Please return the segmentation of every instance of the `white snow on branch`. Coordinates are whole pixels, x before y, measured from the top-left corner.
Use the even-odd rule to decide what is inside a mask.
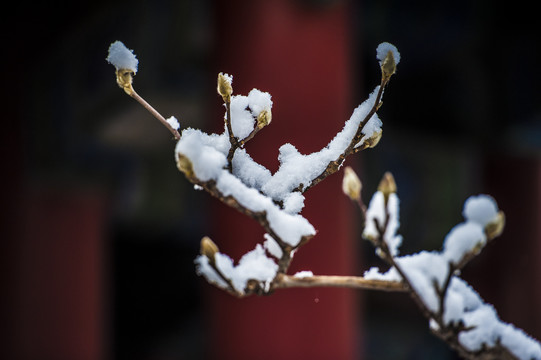
[[[226,135],[208,135],[198,130],[186,129],[176,146],[176,153],[188,158],[192,165],[195,176],[202,181],[215,180],[217,189],[225,196],[232,196],[244,207],[254,212],[266,213],[270,228],[284,241],[293,246],[297,246],[304,236],[311,236],[315,234],[315,229],[305,218],[297,214],[291,214],[281,209],[268,197],[262,194],[256,189],[248,186],[234,175],[229,173],[225,168],[227,161],[226,156],[223,151],[227,152],[228,146]],[[259,167],[259,176],[267,176],[267,172]],[[255,184],[261,179],[252,179]],[[249,162],[249,158],[245,156],[244,161]],[[251,166],[256,167],[252,161]]]
[[[270,258],[266,255],[263,247],[259,243],[255,249],[245,254],[236,266],[233,264],[233,260],[223,253],[215,253],[215,265],[225,278],[230,280],[235,290],[240,293],[244,293],[248,280],[255,280],[259,282],[263,289],[268,290],[270,283],[274,278],[278,269],[278,265]],[[217,285],[222,288],[227,289],[228,285],[211,266],[207,257],[202,254],[195,259],[197,273],[205,277],[208,281]]]
[[[365,228],[363,232],[363,236],[368,239],[372,238],[373,239],[379,237],[379,231],[378,226],[385,230],[383,239],[387,245],[392,256],[398,255],[399,251],[398,249],[402,242],[402,237],[397,234],[399,223],[399,198],[394,192],[389,195],[386,205],[384,194],[378,190],[373,196],[369,204],[366,214],[366,221]],[[386,229],[385,226],[386,222],[388,222]]]
[[[284,211],[291,214],[297,214],[301,211],[304,206],[304,202],[305,198],[300,192],[293,192],[288,195],[285,198],[283,203],[284,207]]]
[[[272,176],[271,172],[266,168],[252,159],[245,149],[237,149],[232,162],[233,174],[240,179],[247,186],[260,190],[261,188]]]
[[[396,193],[390,193],[387,203],[387,209],[389,216],[387,228],[384,234],[384,240],[389,248],[392,256],[396,256],[399,252],[398,249],[402,243],[402,236],[397,234],[399,226],[399,199]]]
[[[216,179],[222,172],[227,163],[227,158],[223,152],[219,151],[220,145],[220,138],[215,136],[214,137],[197,130],[189,128],[183,131],[181,139],[177,143],[175,150],[176,155],[180,154],[186,157],[190,160],[195,174],[198,179],[202,181],[208,181],[212,179]],[[228,144],[228,139],[221,139]]]
[[[471,330],[462,331],[459,335],[459,342],[467,349],[471,351],[476,351],[481,350],[483,346],[493,347],[499,342],[513,353],[517,358],[526,360],[533,359],[541,359],[541,348],[540,344],[522,331],[516,328],[512,325],[504,322],[499,319],[495,310],[492,305],[485,303],[478,294],[463,280],[454,276],[451,281],[445,301],[445,309],[444,320],[446,324],[454,323],[456,324],[461,323],[467,328],[471,328]]]
[[[257,117],[263,110],[271,111],[272,105],[271,96],[268,92],[263,92],[257,89],[252,89],[248,95],[249,96],[237,95],[232,97],[230,106],[231,112],[231,125],[234,136],[240,139],[244,139],[253,131]]]
[[[445,240],[442,252],[432,252],[422,251],[418,253],[394,258],[397,265],[403,272],[408,282],[430,312],[435,316],[440,312],[440,301],[446,282],[450,280],[443,302],[443,322],[445,326],[462,324],[467,330],[460,331],[458,339],[460,344],[470,351],[480,351],[484,346],[493,347],[500,343],[520,359],[541,359],[541,345],[521,330],[500,320],[493,306],[484,302],[481,298],[466,282],[455,275],[449,273],[452,264],[456,264],[469,252],[476,248],[480,250],[486,241],[484,227],[497,218],[498,208],[494,200],[486,194],[468,198],[465,204],[463,214],[467,221],[454,227]],[[378,237],[379,233],[373,223],[376,218],[380,223],[385,221],[386,212],[383,194],[377,192],[373,197],[367,212],[367,222],[364,235]],[[364,277],[368,279],[401,281],[401,277],[396,268],[392,267],[385,273],[381,274],[378,268],[372,268],[365,272]],[[433,317],[430,322],[430,326],[435,332],[441,329]]]
[[[382,228],[385,224],[386,213],[385,200],[383,193],[377,190],[373,195],[366,212],[366,216],[365,227],[363,233],[363,237],[369,239],[374,239],[378,237],[379,233],[378,226]]]
[[[314,276],[312,271],[300,271],[292,275],[296,278],[303,278],[312,277]]]
[[[138,60],[132,50],[128,49],[121,41],[116,41],[110,45],[108,52],[108,57],[105,59],[111,64],[118,70],[123,69],[130,70],[134,73],[137,73],[138,67]]]
[[[328,145],[319,151],[306,155],[301,154],[292,144],[285,144],[280,147],[279,152],[279,157],[280,165],[279,169],[265,185],[260,189],[266,194],[278,201],[284,200],[287,195],[302,184],[305,187],[309,186],[316,177],[325,171],[328,164],[332,161],[336,160],[345,150],[351,142],[362,120],[368,115],[374,104],[379,90],[379,85],[372,93],[369,98],[356,108],[349,120],[347,120],[342,130],[330,141]],[[380,130],[381,122],[375,113],[369,122],[363,127],[363,133],[369,137],[376,131]],[[366,134],[364,131],[366,127]]]
[[[385,273],[381,273],[378,267],[371,267],[370,269],[366,271],[363,275],[364,278],[368,280],[372,280],[393,281],[401,281],[402,279],[400,275],[396,270],[396,268],[392,267],[386,272]]]
[[[173,129],[178,130],[180,127],[180,125],[176,117],[172,116],[166,119],[167,122]]]
[[[362,134],[364,135],[361,139],[356,145],[355,147],[361,146],[364,142],[370,138],[377,132],[381,131],[382,122],[379,118],[375,112],[372,116],[364,126],[362,130]]]
[[[298,214],[304,206],[304,196],[295,191],[301,184],[307,186],[311,184],[312,180],[322,173],[330,162],[336,160],[345,150],[351,142],[361,122],[368,114],[374,105],[379,90],[377,86],[368,99],[355,109],[352,116],[345,124],[343,130],[336,135],[324,149],[308,155],[301,155],[293,145],[285,144],[280,149],[279,160],[281,164],[279,170],[273,175],[264,167],[253,160],[244,149],[236,149],[232,165],[232,175],[226,170],[227,156],[230,146],[227,128],[222,135],[215,134],[209,135],[198,130],[190,129],[184,130],[175,150],[176,156],[183,156],[191,162],[195,177],[203,182],[214,180],[218,189],[224,196],[231,196],[250,211],[265,213],[271,229],[285,242],[296,247],[303,238],[314,235],[316,231],[307,220]],[[272,105],[271,96],[254,88],[247,96],[233,96],[231,104],[231,118],[234,135],[240,139],[249,135],[254,128],[257,116],[261,111],[270,110]],[[381,122],[374,114],[363,130],[368,137],[375,131],[379,131]],[[283,210],[274,203],[282,202]]]
[[[396,258],[395,261],[402,270],[415,291],[429,310],[435,313],[439,310],[439,299],[437,291],[434,286],[435,283],[441,289],[448,275],[449,266],[447,261],[440,253],[434,252],[421,251],[419,253]]]
[[[281,248],[274,238],[268,234],[264,234],[265,241],[263,245],[268,252],[277,259],[281,258],[283,254],[283,252]]]
[[[471,222],[465,222],[467,223],[462,223],[454,227],[444,240],[443,249],[443,254],[451,263],[458,264],[463,259],[466,254],[470,252],[475,248],[482,248],[486,242],[486,237],[482,227],[479,224]]]
[[[223,169],[217,180],[216,186],[224,196],[231,196],[237,200],[241,205],[255,212],[265,212],[271,229],[285,242],[293,246],[298,245],[304,236],[310,236],[315,235],[315,230],[311,224],[303,217],[297,214],[290,214],[281,209],[269,198],[261,194],[255,189],[246,187],[238,178]]]

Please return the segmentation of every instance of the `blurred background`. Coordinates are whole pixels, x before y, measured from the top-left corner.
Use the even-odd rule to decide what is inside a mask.
[[[234,92],[245,94],[254,86],[273,95],[273,124],[248,145],[251,155],[274,172],[279,145],[290,141],[305,153],[322,148],[378,83],[380,75],[374,49],[385,40],[396,45],[403,57],[385,95],[379,115],[384,123],[384,136],[377,147],[347,160],[363,180],[366,203],[386,170],[395,174],[401,200],[401,233],[404,237],[402,253],[440,249],[445,234],[461,220],[462,203],[472,194],[492,194],[508,218],[505,234],[490,245],[462,273],[486,301],[495,305],[501,319],[514,324],[536,338],[541,339],[541,159],[540,46],[532,2],[496,3],[489,1],[426,2],[318,0],[222,1],[157,0],[14,3],[4,13],[2,24],[3,129],[0,142],[2,158],[1,287],[2,359],[330,359],[456,359],[454,353],[429,333],[426,322],[407,295],[332,289],[287,290],[268,297],[236,300],[210,286],[195,274],[193,259],[198,255],[201,236],[208,235],[236,259],[262,239],[262,232],[251,220],[245,219],[192,187],[176,169],[173,156],[174,142],[169,133],[115,84],[114,68],[105,61],[109,44],[119,39],[137,54],[140,62],[134,88],[166,117],[176,115],[182,126],[222,132],[222,104],[214,89],[218,71],[234,74]],[[303,214],[320,232],[293,261],[292,272],[309,269],[319,274],[362,274],[368,267],[381,265],[369,244],[360,241],[357,209],[341,195],[339,173],[309,192]]]

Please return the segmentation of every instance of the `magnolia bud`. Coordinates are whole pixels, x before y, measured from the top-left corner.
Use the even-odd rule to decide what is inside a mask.
[[[272,119],[272,114],[270,110],[262,110],[257,117],[257,127],[260,129],[270,124]]]
[[[489,240],[494,239],[494,238],[500,236],[503,231],[505,224],[505,215],[502,210],[497,213],[497,214],[495,219],[488,223],[485,227],[485,231],[486,235]]]
[[[382,192],[384,196],[386,203],[390,194],[395,193],[396,193],[397,189],[397,187],[393,176],[390,172],[386,172],[383,177],[378,186],[378,191]]]
[[[231,96],[233,92],[232,83],[232,76],[226,75],[228,74],[219,73],[218,76],[217,86],[217,90],[218,94],[222,96],[224,102],[229,103],[231,100]]]
[[[382,130],[380,129],[379,131],[375,131],[372,136],[365,141],[366,147],[369,148],[374,148],[379,142],[382,136]]]
[[[190,160],[185,156],[183,154],[177,153],[176,160],[177,167],[180,171],[184,173],[186,177],[191,177],[194,175],[193,166]]]
[[[118,69],[116,72],[116,79],[117,83],[127,94],[131,96],[133,92],[133,88],[132,85],[134,72],[132,70],[126,69]]]
[[[200,248],[200,250],[201,254],[208,258],[209,262],[212,264],[216,263],[215,262],[215,254],[219,252],[219,249],[215,243],[207,236],[206,236],[201,239]]]
[[[384,78],[389,78],[395,73],[396,69],[396,64],[394,56],[392,51],[389,50],[384,60],[382,61],[381,66],[382,73],[384,77]]]
[[[345,194],[352,200],[356,201],[360,199],[360,196],[362,188],[362,184],[355,172],[351,167],[347,166],[344,170],[344,175],[342,185],[342,189]]]

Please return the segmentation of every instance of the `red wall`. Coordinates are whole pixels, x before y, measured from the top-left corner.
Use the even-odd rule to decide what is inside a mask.
[[[273,102],[273,121],[248,144],[248,151],[255,159],[274,172],[278,166],[277,156],[279,146],[289,141],[303,153],[316,151],[324,147],[341,128],[352,112],[351,95],[351,78],[352,70],[348,16],[348,7],[342,2],[319,9],[310,8],[300,2],[280,0],[276,1],[221,1],[216,15],[218,34],[217,70],[232,74],[234,92],[245,94],[254,87],[271,93]],[[359,332],[359,292],[342,289],[319,289],[281,290],[269,297],[238,300],[218,290],[212,289],[209,296],[208,313],[212,328],[210,358],[305,359],[357,359],[361,347]],[[341,194],[341,175],[335,175],[308,192],[303,215],[317,228],[318,234],[296,254],[290,271],[311,270],[316,274],[355,274],[355,256],[352,236],[351,209],[346,197]],[[216,202],[214,219],[219,219],[212,236],[222,251],[237,259],[264,239],[259,225]]]

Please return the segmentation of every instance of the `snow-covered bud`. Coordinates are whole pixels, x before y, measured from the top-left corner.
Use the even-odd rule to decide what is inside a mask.
[[[396,65],[393,54],[390,50],[386,56],[381,65],[382,73],[385,78],[390,78],[396,71]]]
[[[486,235],[489,240],[493,239],[496,237],[500,236],[503,231],[505,224],[505,215],[502,210],[497,213],[497,214],[496,218],[490,222],[485,226],[485,231]]]
[[[224,102],[229,103],[231,100],[231,96],[233,92],[232,83],[232,76],[223,73],[219,73],[218,76],[217,86],[217,90],[218,94],[222,96]]]
[[[257,117],[257,127],[260,129],[270,124],[272,119],[272,114],[270,110],[264,109],[266,110],[261,111]]]
[[[351,167],[347,166],[344,170],[344,175],[342,185],[342,189],[344,193],[352,200],[359,201],[362,188],[362,184],[355,172]]]
[[[138,60],[132,50],[128,49],[121,41],[116,41],[110,45],[106,61],[116,67],[116,77],[117,83],[128,95],[132,95],[133,91],[132,85],[133,79],[133,75],[137,72],[138,66]]]
[[[366,148],[374,148],[379,142],[382,136],[382,129],[378,130],[380,131],[375,131],[371,137],[367,139],[363,145]]]
[[[201,239],[200,248],[200,253],[209,259],[209,263],[214,264],[215,262],[215,254],[219,252],[219,249],[215,243],[207,236],[206,236]]]
[[[189,158],[180,153],[177,153],[176,160],[177,167],[180,171],[184,173],[187,178],[192,177],[194,174],[193,166]]]
[[[383,78],[387,80],[396,72],[396,66],[400,60],[400,54],[395,46],[389,43],[385,42],[380,44],[379,44],[376,50],[377,55],[377,59],[380,60],[380,64]]]
[[[379,191],[383,194],[385,199],[386,204],[390,194],[395,193],[396,193],[397,189],[396,183],[393,176],[390,172],[386,172],[383,177],[378,186],[378,191]]]

